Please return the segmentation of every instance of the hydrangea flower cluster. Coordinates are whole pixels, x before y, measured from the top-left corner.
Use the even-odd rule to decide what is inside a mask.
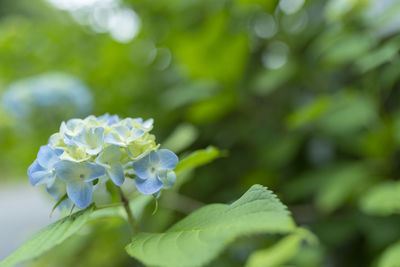
[[[110,180],[118,187],[124,183],[127,172],[133,172],[135,176],[135,183],[138,190],[144,194],[157,194],[162,189],[170,188],[174,184],[176,177],[173,170],[178,162],[178,158],[172,151],[159,148],[155,141],[155,136],[150,133],[153,127],[153,119],[144,121],[140,118],[131,118],[121,119],[116,115],[106,114],[98,117],[89,116],[84,119],[72,119],[61,124],[59,132],[52,135],[47,145],[41,147],[38,153],[37,158],[27,170],[31,185],[45,184],[48,192],[52,197],[59,201],[66,194],[74,205],[82,209],[87,207],[92,201],[92,194],[98,184],[104,183]]]

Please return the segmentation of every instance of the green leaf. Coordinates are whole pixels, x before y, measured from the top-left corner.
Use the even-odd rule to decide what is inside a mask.
[[[76,232],[89,220],[94,209],[92,205],[86,209],[75,213],[70,216],[67,216],[51,224],[34,235],[26,242],[3,261],[0,263],[0,267],[13,266],[18,263],[26,261],[39,256],[65,240]]]
[[[362,210],[366,213],[370,215],[387,216],[393,214],[400,213],[400,182],[386,182],[375,186],[366,193],[364,197],[360,201],[360,205]]]
[[[400,258],[400,242],[398,242],[388,247],[383,253],[379,261],[377,266],[380,267],[392,267],[399,266]]]
[[[276,90],[280,88],[292,78],[296,72],[297,67],[294,63],[290,62],[280,68],[271,70],[271,69],[264,70],[257,74],[254,79],[251,83],[251,88],[256,94],[264,96],[268,95],[272,93]]]
[[[85,209],[65,217],[49,225],[34,235],[0,264],[0,267],[14,266],[18,263],[26,261],[37,257],[63,242],[79,230],[87,222],[97,219],[111,217],[119,217],[126,218],[126,214],[122,206],[118,207],[112,207],[96,210],[93,205]],[[152,196],[144,195],[140,195],[130,201],[129,204],[133,214],[136,220],[139,220],[147,204],[153,199]]]
[[[289,115],[287,122],[288,126],[292,129],[296,129],[302,127],[307,124],[313,122],[317,119],[321,117],[331,105],[330,100],[326,97],[323,96],[318,98],[314,101],[305,105]]]
[[[198,133],[197,128],[190,124],[184,123],[179,125],[163,144],[163,147],[166,148],[173,150],[176,154],[182,151],[188,147],[196,140],[198,136]]]
[[[397,42],[390,42],[364,55],[356,61],[356,65],[360,72],[364,73],[381,65],[393,59],[393,58],[398,52],[398,46]]]
[[[191,170],[211,162],[215,159],[224,156],[226,153],[223,151],[221,151],[216,148],[212,146],[208,146],[206,149],[198,150],[192,153],[188,156],[179,162],[175,170],[176,173],[178,174],[182,172]]]
[[[126,247],[127,253],[147,265],[164,266],[199,266],[207,263],[214,258],[231,242],[236,238],[240,236],[258,233],[286,233],[295,230],[295,225],[287,209],[276,197],[273,193],[262,186],[258,185],[254,185],[238,200],[230,205],[224,204],[211,204],[199,209],[184,219],[177,223],[164,233],[140,233],[134,236],[132,242]]]
[[[276,244],[273,247],[257,251],[251,254],[246,264],[246,267],[264,267],[281,266],[286,263],[296,255],[300,251],[303,241],[312,244],[318,244],[317,238],[308,230],[302,228],[298,228],[294,233],[287,236],[281,240]]]
[[[371,175],[367,165],[363,163],[342,163],[331,166],[330,171],[325,174],[324,178],[324,182],[318,192],[316,198],[316,204],[318,209],[323,212],[328,213],[332,212],[357,195],[362,194],[370,182]]]

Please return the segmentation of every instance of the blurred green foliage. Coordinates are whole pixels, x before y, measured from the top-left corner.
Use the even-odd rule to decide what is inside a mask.
[[[205,147],[211,144],[228,151],[229,155],[195,171],[177,177],[191,182],[182,184],[180,193],[201,202],[228,202],[240,195],[252,184],[259,183],[272,189],[290,209],[297,223],[310,229],[319,240],[318,245],[300,247],[301,253],[290,252],[293,246],[298,246],[299,236],[289,236],[265,255],[278,252],[287,246],[292,260],[282,261],[275,255],[279,263],[300,266],[397,266],[400,235],[399,195],[400,103],[400,28],[398,23],[400,4],[395,1],[330,0],[285,1],[237,0],[125,0],[124,4],[136,12],[142,22],[139,34],[131,42],[119,43],[105,33],[96,33],[88,26],[78,24],[68,12],[56,9],[45,1],[0,1],[0,92],[12,81],[49,71],[63,71],[79,77],[91,88],[95,101],[93,113],[99,115],[108,112],[131,117],[154,117],[157,126],[155,132],[167,146],[184,156],[189,151]],[[41,266],[111,266],[130,266],[138,263],[116,251],[127,242],[121,230],[125,225],[112,221],[113,227],[101,224],[93,226],[104,234],[96,235],[89,231],[70,240],[35,264]],[[1,181],[23,177],[38,149],[57,128],[61,121],[37,116],[30,129],[20,130],[16,121],[11,120],[4,110],[0,110],[0,155]],[[254,249],[268,249],[274,237],[263,238],[250,237],[243,239],[223,253],[213,266],[243,266]],[[147,231],[161,231],[183,216],[180,211],[171,211],[167,201],[161,200],[159,213],[152,218],[150,206],[143,223]],[[297,10],[291,10],[296,3],[305,3]],[[61,263],[56,255],[70,259]]]

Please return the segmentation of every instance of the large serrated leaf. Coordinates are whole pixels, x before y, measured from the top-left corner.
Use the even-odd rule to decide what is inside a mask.
[[[244,235],[258,233],[284,233],[289,232],[295,229],[295,225],[287,209],[276,197],[273,193],[262,186],[258,185],[254,185],[238,200],[230,205],[222,204],[214,204],[206,206],[196,211],[170,228],[164,233],[140,233],[134,236],[132,241],[126,248],[127,252],[133,257],[141,261],[145,264],[155,266],[199,266],[205,264],[217,256],[224,248],[228,244],[238,237]]]
[[[49,225],[45,228],[38,232],[8,257],[0,263],[1,267],[13,266],[21,262],[26,261],[39,256],[65,240],[76,232],[89,220],[94,209],[92,205],[86,209],[65,217]]]

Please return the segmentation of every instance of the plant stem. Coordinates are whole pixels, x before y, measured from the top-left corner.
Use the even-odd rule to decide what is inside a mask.
[[[119,194],[125,210],[127,214],[127,218],[130,225],[132,229],[133,233],[135,233],[139,232],[139,229],[137,224],[135,220],[131,210],[129,206],[129,202],[128,200],[123,193],[122,189],[121,188],[117,186],[117,191],[118,189]]]

